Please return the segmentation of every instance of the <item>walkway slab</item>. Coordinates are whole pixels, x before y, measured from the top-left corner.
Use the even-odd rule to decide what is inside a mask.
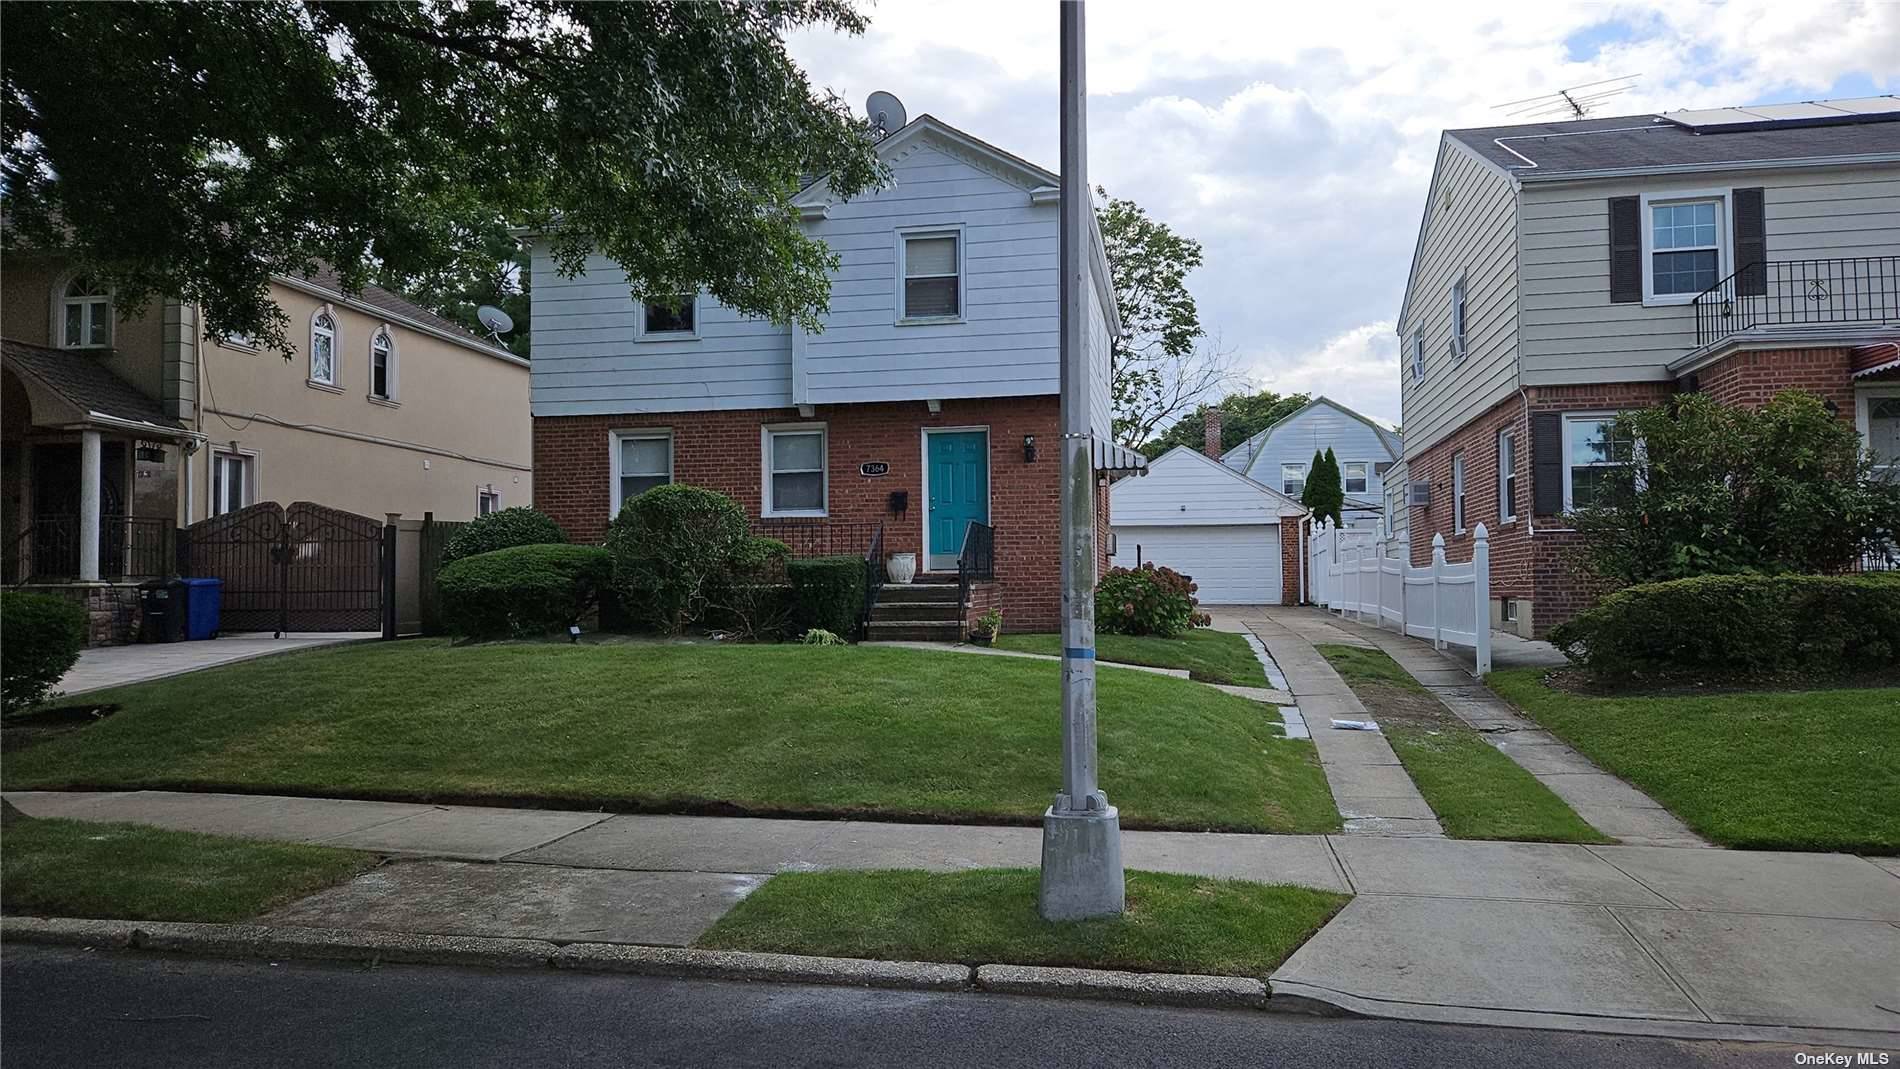
[[[328,845],[387,853],[440,856],[492,861],[548,843],[607,819],[609,814],[458,806],[430,807],[416,816],[338,835],[323,841]]]
[[[1371,999],[1536,1012],[1703,1021],[1707,1018],[1605,908],[1546,902],[1480,902],[1361,894],[1271,976],[1272,981],[1303,984]]]
[[[1267,704],[1279,706],[1289,706],[1297,703],[1291,694],[1283,690],[1271,688],[1242,686],[1222,684],[1207,684],[1213,688],[1221,692]]]
[[[844,822],[651,815],[618,815],[555,842],[510,857],[509,861],[587,867],[657,870],[765,873],[811,867],[818,843],[842,830]]]
[[[160,679],[282,653],[381,638],[377,632],[292,633],[275,639],[270,632],[236,633],[207,641],[124,645],[83,649],[77,663],[63,676],[56,689],[69,697],[109,688]]]
[[[1482,899],[1518,899],[1602,905],[1670,906],[1669,902],[1583,847],[1577,845],[1446,840],[1438,842],[1339,835],[1331,841],[1356,890],[1362,893]]]
[[[1870,857],[1865,859],[1889,872],[1895,876],[1900,878],[1900,857]]]
[[[93,802],[64,812],[40,812],[37,808],[47,804],[34,796],[54,792],[35,792],[31,795],[6,795],[28,815],[67,816],[91,820],[139,823],[176,830],[240,837],[316,843],[369,830],[430,812],[432,807],[423,804],[236,794],[142,791],[95,797]],[[15,799],[30,798],[23,804]]]
[[[1033,867],[1041,863],[1041,829],[1037,827],[975,827],[854,821],[841,824],[837,833],[820,840],[805,863],[811,867],[856,869],[907,868],[943,871],[996,867]]]
[[[1900,883],[1878,867],[1852,855],[1779,852],[1738,852],[1622,846],[1586,848],[1592,853],[1683,909],[1882,921],[1900,924]]]
[[[1791,1025],[1900,1031],[1900,928],[1879,922],[1619,908],[1612,911],[1713,1020],[1734,1023]]]
[[[1343,892],[1352,890],[1323,837],[1177,832],[1127,832],[1123,838],[1123,858],[1126,868],[1249,880],[1273,884],[1287,884]]]
[[[687,945],[765,879],[761,875],[634,872],[507,864],[492,865],[442,861],[412,861],[385,865],[348,883],[295,902],[262,918],[266,924],[575,941]]]
[[[103,792],[25,791],[9,791],[4,793],[5,800],[30,817],[85,819],[84,814],[93,807],[130,796],[126,792],[114,791]]]

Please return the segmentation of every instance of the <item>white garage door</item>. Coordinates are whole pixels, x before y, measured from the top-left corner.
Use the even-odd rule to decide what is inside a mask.
[[[1198,587],[1197,599],[1206,604],[1277,604],[1281,601],[1282,579],[1279,526],[1275,525],[1238,525],[1230,526],[1115,526],[1117,553],[1111,560],[1116,566],[1135,567],[1138,560],[1168,567],[1192,577]]]

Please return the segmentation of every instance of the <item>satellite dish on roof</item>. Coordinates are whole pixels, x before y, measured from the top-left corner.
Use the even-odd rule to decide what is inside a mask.
[[[881,91],[870,93],[866,106],[867,116],[880,137],[885,136],[903,127],[908,122],[907,113],[901,101],[892,93]]]
[[[484,305],[477,308],[476,314],[479,322],[499,341],[499,336],[512,330],[514,325],[512,318],[498,307]]]

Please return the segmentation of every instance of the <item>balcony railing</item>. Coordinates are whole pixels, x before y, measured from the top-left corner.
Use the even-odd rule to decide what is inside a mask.
[[[1693,299],[1697,347],[1708,345],[1743,331],[1763,327],[1808,327],[1900,321],[1900,256],[1756,262],[1745,266]]]
[[[788,545],[794,559],[840,556],[862,557],[865,573],[864,596],[858,625],[859,637],[866,635],[871,614],[884,581],[883,550],[883,524],[876,522],[834,521],[827,518],[766,518],[754,522],[752,532],[755,536],[775,539]]]
[[[176,527],[168,518],[101,516],[99,539],[99,579],[106,580],[142,579],[176,575]],[[0,579],[9,584],[70,581],[80,578],[80,517],[74,514],[36,517],[7,544],[4,561],[0,563]]]

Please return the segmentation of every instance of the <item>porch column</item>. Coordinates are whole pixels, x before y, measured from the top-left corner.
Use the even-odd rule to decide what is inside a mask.
[[[86,430],[81,433],[79,541],[79,577],[80,581],[97,582],[100,578],[99,548],[101,536],[102,446],[99,431]]]

